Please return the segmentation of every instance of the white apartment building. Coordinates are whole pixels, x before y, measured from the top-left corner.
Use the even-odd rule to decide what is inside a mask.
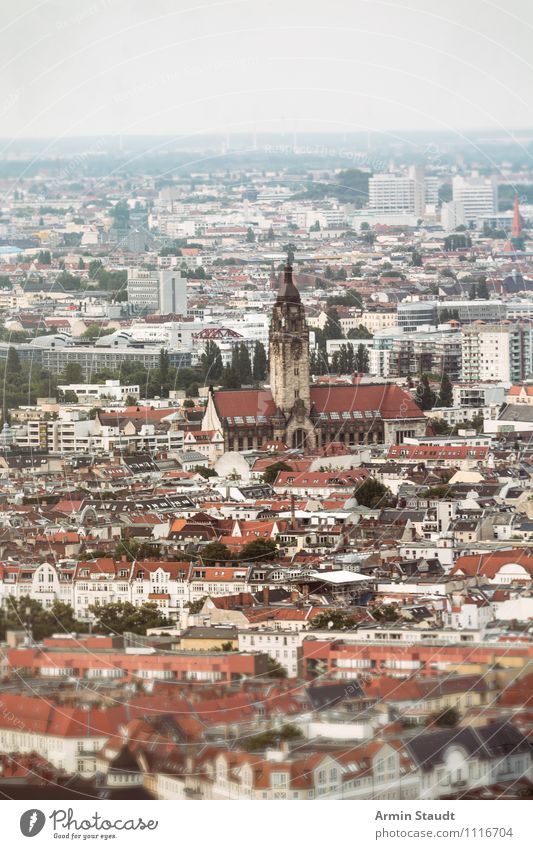
[[[141,268],[128,269],[127,291],[128,295],[128,303],[137,310],[147,313],[156,313],[161,315],[176,314],[185,316],[187,312],[187,281],[178,268],[168,268],[157,270]]]
[[[442,204],[441,209],[441,225],[446,232],[453,232],[460,226],[465,226],[466,224],[465,211],[463,203],[458,201],[450,201]]]
[[[425,214],[426,198],[426,191],[424,170],[419,168],[410,168],[407,176],[389,173],[375,175],[369,179],[369,210],[374,213],[410,213],[420,218]]]
[[[183,430],[171,427],[166,431],[158,432],[153,424],[144,424],[137,430],[134,424],[130,422],[122,430],[118,427],[100,425],[96,419],[77,419],[77,412],[60,411],[59,418],[50,420],[37,417],[13,428],[14,441],[17,446],[23,448],[30,448],[65,454],[98,450],[110,452],[117,448],[123,450],[130,446],[137,450],[144,450],[154,453],[161,451],[179,451],[183,450],[184,436]]]
[[[339,324],[342,331],[346,336],[351,330],[358,329],[361,325],[367,329],[371,334],[384,329],[395,328],[397,325],[397,317],[396,310],[365,310],[365,311],[355,315],[340,317]]]
[[[139,398],[140,393],[140,389],[139,385],[121,385],[120,380],[111,380],[106,380],[104,384],[77,384],[59,385],[58,388],[62,393],[73,392],[77,397],[80,402],[103,399],[115,401],[123,401],[129,396]]]
[[[470,382],[491,381],[517,382],[531,375],[531,329],[517,323],[497,324],[480,324],[463,326],[462,349],[462,380]]]
[[[487,216],[496,213],[498,209],[498,194],[496,176],[483,177],[474,171],[470,177],[458,175],[454,177],[452,182],[453,190],[453,201],[462,205],[464,214],[465,223],[475,222],[481,216]]]
[[[287,671],[288,677],[298,677],[301,672],[300,667],[302,641],[308,636],[305,631],[296,632],[291,630],[257,630],[247,629],[238,632],[238,645],[239,651],[252,652],[264,652],[274,659]]]

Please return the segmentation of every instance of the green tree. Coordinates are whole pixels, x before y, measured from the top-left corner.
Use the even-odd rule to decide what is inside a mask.
[[[392,493],[386,486],[371,476],[365,478],[354,490],[354,495],[359,505],[374,509],[378,507],[382,508],[388,506],[392,503]]]
[[[428,375],[424,373],[417,387],[416,394],[416,402],[423,411],[432,409],[435,404],[435,394],[430,385]]]
[[[115,227],[119,229],[127,229],[129,225],[130,212],[128,204],[126,200],[120,200],[112,209],[111,214],[114,220]]]
[[[288,724],[279,729],[269,729],[254,735],[243,738],[242,747],[246,752],[263,752],[267,749],[274,747],[283,741],[289,742],[301,740],[303,736],[302,731],[294,725]],[[270,665],[273,669],[274,660],[270,657]],[[280,665],[276,665],[277,670]],[[282,675],[277,677],[286,677]]]
[[[358,346],[355,356],[355,370],[360,373],[367,373],[369,369],[369,356],[367,347],[361,343]]]
[[[326,311],[327,319],[322,332],[322,336],[323,340],[338,339],[343,338],[343,333],[340,326],[340,320],[338,312],[336,308],[333,306]]]
[[[98,338],[102,335],[109,335],[102,333],[102,327],[97,324],[90,324],[85,331],[81,334],[82,338],[93,339]]]
[[[248,347],[243,343],[239,343],[233,347],[232,354],[232,359],[231,366],[235,371],[238,376],[240,386],[252,383],[252,366]]]
[[[0,635],[3,640],[7,630],[25,630],[28,626],[34,639],[39,641],[58,632],[67,633],[83,630],[83,626],[75,618],[73,609],[70,604],[55,600],[50,608],[46,609],[36,600],[26,595],[19,598],[9,597],[0,611]]]
[[[478,298],[486,300],[489,299],[489,293],[487,284],[486,279],[482,278],[478,283],[478,288],[477,290],[478,294]]]
[[[442,377],[438,399],[439,406],[446,407],[453,407],[453,387],[448,375],[445,371]]]
[[[190,614],[195,615],[200,613],[205,603],[207,596],[203,595],[201,598],[196,599],[195,601],[191,602],[190,601],[185,603],[185,607],[188,608]]]
[[[22,372],[22,368],[20,358],[17,350],[13,347],[9,347],[7,357],[5,374],[7,379],[17,376],[18,377]]]
[[[223,365],[221,353],[219,346],[213,340],[207,340],[204,351],[201,356],[200,361],[204,377],[204,385],[218,382],[221,379],[223,371]]]
[[[155,603],[147,602],[138,607],[129,602],[113,602],[105,605],[94,604],[89,606],[89,612],[95,617],[97,629],[104,633],[115,634],[121,634],[128,632],[144,635],[149,628],[171,625],[171,621],[166,618]]]
[[[161,348],[159,356],[159,378],[158,382],[161,388],[161,393],[163,397],[167,397],[170,389],[169,378],[170,363],[169,360],[169,354],[167,350],[163,348]]]
[[[80,384],[84,382],[82,366],[76,362],[68,362],[65,366],[61,375],[61,382],[67,384]]]
[[[222,386],[226,389],[240,389],[241,385],[238,372],[231,364],[227,364],[224,368],[222,376]]]
[[[428,725],[433,725],[444,728],[453,728],[457,726],[461,718],[458,709],[454,707],[444,709],[440,712],[430,717],[428,721]]]
[[[254,243],[256,240],[255,234],[252,228],[253,227],[248,227],[246,235],[246,241],[249,243]]]
[[[228,547],[218,541],[214,541],[209,543],[201,549],[200,553],[201,559],[205,562],[227,562],[233,559],[232,555]]]
[[[274,559],[278,553],[275,541],[271,539],[258,538],[247,544],[240,551],[239,559],[245,561],[261,561]]]
[[[399,620],[400,615],[396,607],[392,605],[381,605],[372,609],[372,615],[378,622],[394,622]]]
[[[267,357],[265,348],[262,342],[257,341],[255,345],[253,359],[252,374],[254,381],[260,383],[266,379],[267,373]]]
[[[355,340],[360,339],[372,339],[373,335],[364,325],[360,324],[358,328],[354,328],[349,331],[346,338]]]
[[[199,474],[206,479],[218,476],[215,470],[211,468],[198,465],[194,467],[194,471]]]
[[[279,471],[292,471],[292,467],[287,463],[283,461],[278,461],[267,466],[263,474],[263,481],[268,484],[272,484],[275,480],[277,476]]]
[[[311,621],[311,628],[314,630],[336,630],[353,629],[354,625],[354,620],[352,616],[341,610],[330,609],[323,612],[314,617]]]
[[[269,656],[267,660],[267,675],[272,678],[283,679],[287,677],[287,672],[285,668],[278,661],[273,658]]]

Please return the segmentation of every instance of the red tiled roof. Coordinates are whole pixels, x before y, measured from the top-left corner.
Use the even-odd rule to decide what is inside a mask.
[[[311,386],[310,391],[312,412],[319,413],[365,411],[379,411],[382,418],[386,419],[399,418],[423,418],[423,414],[410,395],[395,384],[359,384],[342,386]],[[220,417],[241,417],[274,416],[276,409],[270,390],[219,390],[214,393],[215,406]]]
[[[410,395],[395,384],[364,384],[341,386],[314,386],[310,389],[312,408],[317,412],[333,412],[379,410],[383,419],[399,418],[422,418],[423,414]]]
[[[450,573],[452,575],[459,573],[472,577],[479,575],[490,578],[494,578],[503,566],[516,564],[522,567],[533,577],[533,553],[527,549],[516,548],[502,551],[496,551],[485,554],[464,555],[458,558]]]

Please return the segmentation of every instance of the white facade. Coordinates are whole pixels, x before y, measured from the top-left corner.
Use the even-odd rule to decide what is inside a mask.
[[[496,177],[482,177],[475,173],[468,177],[458,175],[453,178],[453,201],[462,204],[464,215],[465,223],[475,222],[481,216],[490,215],[497,212],[498,206],[498,197]]]
[[[515,324],[473,324],[463,328],[462,349],[462,379],[469,382],[490,381],[517,382],[531,373],[529,332]]]
[[[240,631],[238,637],[238,647],[240,652],[250,652],[257,651],[266,653],[287,671],[288,677],[293,678],[300,676],[299,661],[301,653],[301,645],[307,633],[287,630],[268,631],[250,630]]]
[[[139,398],[140,390],[139,385],[121,385],[119,380],[106,380],[104,384],[87,384],[89,383],[77,384],[59,385],[58,388],[62,393],[73,392],[77,396],[79,401],[83,401],[95,399],[107,399],[117,401],[123,401],[129,396]]]
[[[418,217],[423,216],[425,212],[426,191],[424,174],[423,169],[411,168],[408,175],[384,174],[377,174],[369,179],[369,210],[374,213],[411,213]]]
[[[128,278],[127,287],[129,304],[139,311],[164,315],[170,314],[187,315],[187,281],[178,268],[168,268],[157,270],[141,268],[128,269]]]

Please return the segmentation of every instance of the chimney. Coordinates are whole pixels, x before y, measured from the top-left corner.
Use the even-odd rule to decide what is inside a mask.
[[[266,605],[270,604],[269,603],[269,588],[270,587],[266,586],[263,589],[263,603]]]

